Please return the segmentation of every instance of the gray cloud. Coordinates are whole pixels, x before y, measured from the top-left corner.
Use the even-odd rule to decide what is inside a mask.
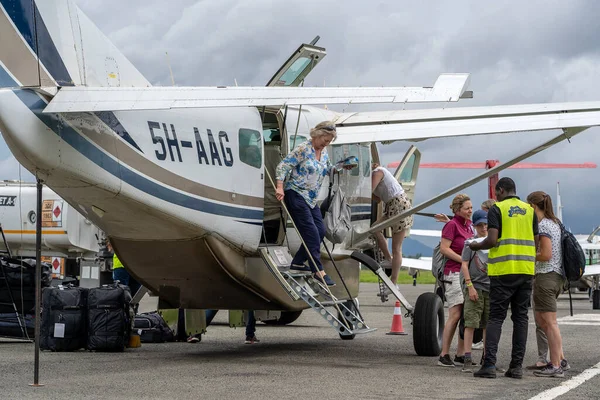
[[[513,1],[497,2],[463,1],[426,3],[352,0],[343,2],[307,0],[303,1],[231,0],[214,1],[104,0],[77,0],[79,6],[154,85],[171,85],[165,54],[168,50],[176,85],[234,85],[234,77],[240,85],[263,85],[298,45],[320,35],[319,45],[327,48],[329,54],[307,79],[306,86],[429,86],[442,72],[470,72],[475,98],[444,107],[595,100],[600,100],[597,89],[600,85],[600,26],[597,22],[600,4],[586,1]],[[600,211],[600,205],[595,199],[599,190],[598,170],[508,170],[501,175],[512,176],[517,182],[521,196],[539,188],[554,195],[556,181],[561,180],[565,219],[574,230],[589,231]],[[459,139],[451,138],[425,141],[417,144],[423,153],[423,162],[505,160],[528,149],[556,132],[513,134]],[[594,128],[573,139],[571,143],[562,143],[528,160],[534,162],[599,162],[600,129]],[[421,201],[474,175],[478,171],[442,170],[421,170],[416,202]],[[399,159],[408,146],[405,142],[380,147],[384,162]],[[486,184],[481,182],[468,190],[477,205],[486,197]],[[347,111],[384,109],[392,107],[369,107],[349,106]],[[418,223],[428,227],[440,227],[423,218],[417,218]],[[448,200],[431,209],[446,211]],[[405,108],[419,108],[423,105],[410,105]]]

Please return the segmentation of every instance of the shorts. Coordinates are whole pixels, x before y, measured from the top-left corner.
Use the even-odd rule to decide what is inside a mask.
[[[410,202],[404,193],[398,196],[393,198],[385,204],[384,213],[387,218],[390,218],[400,214],[408,210],[412,207]],[[413,223],[413,217],[412,215],[399,221],[395,224],[391,225],[392,233],[396,233],[407,229],[411,227]]]
[[[465,327],[470,328],[485,328],[489,319],[490,305],[489,292],[478,289],[476,289],[478,296],[478,300],[475,302],[470,299],[468,289],[464,289],[464,319]]]
[[[534,311],[539,312],[557,312],[557,298],[563,291],[565,280],[562,275],[555,272],[550,272],[548,273],[536,274],[534,278],[533,289],[533,297]]]
[[[445,293],[445,297],[449,308],[457,305],[461,305],[464,303],[464,299],[460,281],[460,272],[452,272],[448,275],[444,275],[444,280],[452,283],[444,282]]]

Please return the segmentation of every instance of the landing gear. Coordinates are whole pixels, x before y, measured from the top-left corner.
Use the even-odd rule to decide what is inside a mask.
[[[339,307],[342,312],[341,316],[338,312],[338,318],[340,321],[344,321],[348,323],[348,325],[352,327],[356,323],[356,319],[351,315],[349,311],[353,312],[354,314],[358,314],[358,309],[359,305],[358,298],[353,300],[349,300],[343,303],[344,307]],[[343,340],[351,340],[355,338],[356,334],[349,335],[345,335],[339,334],[340,338]]]
[[[302,313],[302,309],[301,311],[282,311],[279,319],[268,320],[264,321],[263,322],[267,325],[281,326],[289,324],[295,321],[299,318]]]
[[[429,292],[420,295],[416,302],[413,313],[413,344],[417,355],[424,356],[437,356],[441,352],[443,331],[445,322],[443,303],[438,294]]]

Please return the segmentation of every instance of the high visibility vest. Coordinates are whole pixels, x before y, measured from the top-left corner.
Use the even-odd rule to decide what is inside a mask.
[[[124,268],[124,266],[121,261],[120,261],[115,253],[113,256],[113,270],[116,269],[120,268]]]
[[[499,238],[497,246],[489,250],[488,265],[488,276],[498,276],[512,274],[534,275],[536,251],[534,238],[533,227],[534,210],[530,205],[516,198],[510,198],[495,204],[500,210],[501,214],[501,237]]]

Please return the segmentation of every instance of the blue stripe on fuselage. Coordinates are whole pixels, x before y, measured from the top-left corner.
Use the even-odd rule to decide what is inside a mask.
[[[91,161],[114,176],[139,190],[170,203],[194,210],[227,217],[263,221],[263,210],[255,210],[224,205],[192,197],[172,190],[154,182],[140,175],[136,172],[122,165],[96,147],[82,136],[56,114],[45,114],[41,111],[46,107],[46,103],[37,95],[33,92],[28,90],[15,90],[14,92],[25,105],[46,125],[66,142]]]
[[[0,88],[8,88],[15,87],[18,85],[17,84],[14,79],[10,76],[4,68],[0,66]]]
[[[32,50],[36,54],[51,76],[60,86],[72,86],[74,83],[63,61],[37,8],[32,0],[0,0],[0,2],[15,25]],[[37,30],[37,39],[34,31]]]

